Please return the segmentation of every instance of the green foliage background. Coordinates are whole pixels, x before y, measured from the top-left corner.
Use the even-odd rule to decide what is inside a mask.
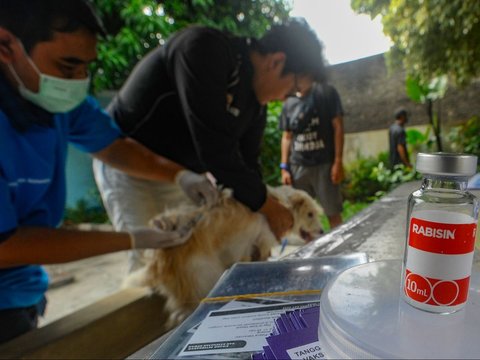
[[[281,184],[281,175],[279,166],[281,154],[281,140],[282,134],[279,128],[279,119],[282,108],[282,102],[273,102],[268,104],[267,121],[267,125],[265,129],[262,146],[260,159],[262,168],[264,181],[268,184],[273,186]]]
[[[292,6],[291,0],[167,0],[163,1],[147,0],[91,0],[95,5],[108,33],[107,37],[100,42],[98,48],[98,60],[93,66],[92,71],[95,75],[92,90],[96,92],[106,89],[116,90],[121,86],[136,63],[149,51],[158,45],[164,43],[171,34],[191,24],[202,24],[229,31],[237,35],[250,36],[260,36],[273,24],[287,19]]]
[[[93,0],[103,21],[108,34],[106,38],[101,40],[98,47],[98,59],[93,66],[94,79],[92,91],[96,92],[107,89],[115,90],[120,88],[137,62],[150,50],[166,41],[171,34],[191,24],[201,24],[229,31],[238,35],[259,37],[275,23],[288,19],[292,4],[289,0],[173,0],[164,1],[144,0]],[[280,156],[280,146],[281,134],[278,128],[278,120],[281,110],[281,102],[269,104],[267,123],[261,157],[263,172],[267,183],[274,185],[279,184],[280,174],[278,167]]]
[[[292,4],[292,0],[167,0],[163,1],[147,0],[92,0],[103,22],[108,34],[105,38],[100,40],[98,46],[98,59],[92,66],[91,72],[93,75],[92,92],[97,93],[103,90],[116,90],[120,88],[137,62],[148,52],[155,47],[164,43],[171,34],[191,24],[202,24],[229,31],[238,35],[259,37],[274,24],[288,19]],[[281,111],[281,103],[270,104],[268,110],[268,120],[262,147],[261,162],[266,181],[270,184],[278,184],[280,173],[278,167],[280,155],[280,144],[281,134],[278,128],[278,117]],[[104,222],[108,220],[102,208],[91,206],[91,201],[85,199],[78,202],[75,207],[66,209],[65,221],[73,223],[86,222]]]
[[[480,158],[480,116],[474,116],[463,124],[452,128],[448,135],[448,139],[454,152],[462,152],[466,153],[473,154]],[[480,164],[477,169],[480,171]]]
[[[427,84],[431,79],[444,75],[458,85],[466,85],[480,75],[480,10],[480,1],[475,0],[351,0],[351,6],[357,12],[367,14],[374,18],[378,15],[382,16],[383,29],[385,34],[390,37],[394,45],[389,55],[390,65],[400,62],[409,74],[419,78],[421,82]]]
[[[98,61],[92,66],[94,77],[92,92],[108,89],[115,90],[121,86],[136,63],[151,49],[164,43],[172,33],[190,24],[202,24],[228,30],[235,34],[247,36],[261,36],[272,24],[287,19],[292,5],[292,0],[91,0],[96,6],[108,32],[107,37],[99,42]],[[427,87],[419,101],[435,101],[430,96],[436,92],[431,88],[432,80],[446,75],[457,84],[466,85],[480,74],[480,0],[470,0],[412,1],[408,0],[351,0],[352,8],[358,12],[369,14],[372,18],[382,14],[385,34],[393,40],[394,46],[388,60],[391,65],[398,63],[402,65],[415,83],[410,82],[410,92],[417,85]],[[387,167],[387,154],[383,153],[374,158],[360,158],[352,164],[348,164],[343,190],[345,198],[343,217],[344,221],[370,203],[403,182],[419,177],[411,171],[401,166],[391,169]],[[278,118],[281,111],[281,103],[271,103],[268,108],[268,116],[261,156],[262,170],[266,182],[272,185],[279,185],[280,177],[279,165],[281,133],[278,128]],[[465,124],[452,130],[449,136],[454,151],[463,151],[480,155],[480,122],[478,117],[474,117]],[[71,218],[73,222],[89,221],[102,222],[106,220],[105,214],[97,208],[93,209],[81,200],[75,209],[67,209],[67,219]],[[433,148],[429,134],[408,132],[410,147],[415,151]],[[327,230],[326,219],[322,220]]]

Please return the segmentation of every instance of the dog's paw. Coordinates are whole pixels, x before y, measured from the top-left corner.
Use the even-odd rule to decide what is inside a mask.
[[[183,310],[176,310],[172,312],[171,312],[167,321],[167,326],[172,328],[177,326],[181,323],[189,316],[190,312]]]
[[[202,215],[197,213],[189,213],[171,214],[165,213],[167,214],[161,214],[152,219],[151,225],[156,228],[165,231],[175,231],[182,230],[187,232],[195,227],[197,223],[202,219]]]
[[[175,218],[167,216],[156,216],[152,221],[152,226],[160,230],[169,231],[173,231],[177,230],[179,224],[178,223],[178,218]]]

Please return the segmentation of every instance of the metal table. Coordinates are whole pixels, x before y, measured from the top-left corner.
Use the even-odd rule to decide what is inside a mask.
[[[330,232],[281,259],[283,261],[303,261],[307,264],[317,264],[320,268],[322,263],[315,260],[324,257],[339,256],[339,269],[349,265],[342,258],[347,259],[351,256],[360,256],[360,258],[350,258],[351,265],[364,261],[370,261],[396,259],[402,259],[404,250],[406,230],[407,198],[410,193],[420,187],[420,180],[408,183],[402,184],[393,191],[360,212],[353,217],[347,222]],[[181,337],[183,331],[193,323],[190,317],[174,331],[163,336],[137,352],[131,355],[130,359],[146,359],[168,357],[175,352],[175,342],[180,342],[186,340]],[[199,319],[209,311],[214,309],[205,307],[202,311],[195,312],[193,322]],[[329,273],[322,281],[315,283],[314,286],[324,285],[324,281],[328,280],[333,273]],[[476,268],[480,268],[480,258],[476,252],[474,260]],[[480,190],[472,190],[470,191],[480,198]],[[230,288],[226,293],[234,293],[238,289]],[[252,277],[253,271],[249,274],[243,274],[247,277]],[[213,289],[214,294],[220,289]],[[275,276],[273,282],[280,277]],[[277,282],[278,286],[286,288]],[[261,277],[262,273],[255,274]],[[237,282],[237,286],[242,287]]]

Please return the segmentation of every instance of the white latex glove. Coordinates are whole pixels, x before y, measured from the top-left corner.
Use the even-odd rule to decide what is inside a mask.
[[[198,174],[189,170],[182,170],[175,176],[175,181],[182,189],[188,197],[198,205],[204,204],[208,206],[214,204],[218,201],[219,193],[216,187],[214,177],[210,174]]]
[[[186,242],[190,237],[192,233],[192,229],[182,229],[169,231],[149,228],[145,227],[146,228],[140,227],[129,232],[131,239],[132,249],[147,249],[166,248],[180,245]]]

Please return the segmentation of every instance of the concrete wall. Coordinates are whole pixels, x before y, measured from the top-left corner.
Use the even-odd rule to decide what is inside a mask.
[[[367,131],[355,133],[348,133],[345,135],[344,158],[344,164],[348,164],[360,157],[376,157],[381,152],[389,151],[388,134],[388,129],[382,129],[380,130]],[[405,129],[415,129],[425,134],[427,127],[426,125],[420,125],[418,126],[409,126]]]
[[[330,81],[338,90],[343,102],[345,113],[345,127],[347,133],[356,133],[375,130],[387,129],[393,120],[393,111],[400,106],[407,108],[411,113],[409,125],[424,125],[428,123],[428,119],[424,105],[415,103],[407,97],[405,87],[405,74],[402,70],[389,74],[386,67],[383,54],[379,54],[350,62],[334,65],[329,68],[330,76]],[[465,89],[457,89],[451,86],[444,97],[439,103],[438,108],[443,124],[450,125],[465,121],[472,116],[480,113],[480,78]]]
[[[408,127],[415,127],[424,132],[428,123],[425,105],[415,103],[408,98],[405,87],[405,73],[401,71],[389,73],[386,67],[383,53],[350,62],[334,65],[329,68],[329,74],[330,82],[336,87],[340,94],[345,112],[345,130],[346,134],[345,149],[345,163],[349,163],[359,155],[366,156],[375,156],[381,151],[388,151],[388,129],[393,121],[393,113],[397,107],[405,107],[411,114]],[[480,79],[464,89],[450,87],[442,100],[437,102],[435,110],[439,112],[445,135],[449,127],[465,121],[474,115],[480,115]]]

